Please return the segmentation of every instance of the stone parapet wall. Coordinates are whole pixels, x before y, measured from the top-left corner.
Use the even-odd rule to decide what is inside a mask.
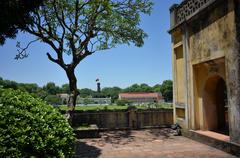
[[[80,112],[76,111],[75,114],[73,121],[74,126],[79,126],[83,124],[95,124],[101,129],[138,129],[150,127],[153,127],[168,126],[173,124],[173,110],[169,110],[163,109],[161,110],[141,110],[119,111],[104,111],[84,112]]]

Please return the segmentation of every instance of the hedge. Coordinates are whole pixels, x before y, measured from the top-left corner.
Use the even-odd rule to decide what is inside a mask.
[[[7,90],[0,89],[0,157],[71,157],[74,145],[74,137],[73,130],[70,126],[67,120],[61,115],[59,111],[52,106],[47,104],[43,101],[39,99],[35,98],[29,94],[18,90],[7,89]]]

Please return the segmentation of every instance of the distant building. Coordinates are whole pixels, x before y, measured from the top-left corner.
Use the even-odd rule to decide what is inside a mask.
[[[67,103],[69,99],[69,94],[65,93],[61,93],[56,95],[61,98],[62,102],[62,104],[67,104]]]
[[[128,100],[136,104],[152,103],[156,103],[163,102],[164,100],[161,94],[159,93],[120,93],[119,96],[119,100]]]

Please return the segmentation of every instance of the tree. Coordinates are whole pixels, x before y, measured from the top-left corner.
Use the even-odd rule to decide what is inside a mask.
[[[2,80],[2,83],[1,83],[4,89],[5,88],[11,88],[16,90],[18,87],[18,83],[14,81],[6,80]]]
[[[139,85],[138,84],[135,84],[131,85],[131,86],[124,89],[124,92],[141,92],[141,89]]]
[[[125,92],[153,92],[152,86],[151,88],[149,85],[148,85],[144,83],[140,85],[136,84],[131,85],[133,86],[128,87],[123,91]]]
[[[163,96],[166,102],[167,101],[172,101],[173,99],[173,85],[172,80],[167,80],[163,81],[161,88],[162,89],[160,89]]]
[[[23,90],[21,91],[25,91],[29,93],[33,93],[36,94],[40,88],[39,88],[37,84],[30,84],[18,83],[18,89]]]
[[[143,93],[144,92],[153,92],[152,86],[151,88],[149,85],[145,84],[141,84],[140,87]]]
[[[32,13],[33,24],[24,28],[25,31],[37,37],[36,40],[32,41],[24,48],[23,48],[18,45],[19,51],[15,59],[20,59],[26,57],[26,48],[31,44],[36,41],[41,41],[49,45],[55,51],[56,57],[53,57],[51,53],[47,53],[48,59],[54,63],[58,64],[65,72],[69,81],[70,93],[68,116],[72,116],[72,112],[74,111],[77,97],[79,94],[77,87],[77,79],[75,75],[75,69],[80,62],[88,56],[98,51],[112,48],[119,44],[128,44],[132,43],[139,47],[144,44],[144,38],[148,36],[146,34],[140,27],[140,14],[150,14],[152,7],[152,2],[148,0],[75,0],[47,0],[41,7]],[[63,57],[64,53],[72,56],[72,59],[70,63],[66,63]]]
[[[48,94],[55,95],[60,91],[60,88],[57,86],[56,86],[54,82],[51,82],[47,83],[44,87],[43,85],[43,90],[45,90]]]
[[[159,84],[155,84],[157,85],[153,86],[153,91],[155,92],[159,92],[157,93],[161,92],[161,85]]]
[[[30,14],[33,10],[37,9],[42,2],[44,0],[1,0],[0,3],[0,45],[3,45],[7,37],[8,38],[14,38],[19,29],[21,30],[21,28],[26,27],[24,26],[29,25],[32,23]],[[23,19],[26,23],[22,23]]]
[[[113,102],[118,99],[119,92],[120,94],[122,91],[122,89],[118,87],[105,87],[107,88],[103,88],[101,92],[105,97],[111,97],[112,101]]]
[[[36,92],[35,96],[36,96],[42,99],[43,100],[49,95],[48,92],[47,92],[41,88]]]
[[[96,93],[96,92],[90,89],[86,88],[82,89],[81,88],[80,93],[82,98],[93,97]]]
[[[69,84],[63,84],[60,89],[61,93],[65,93],[69,94],[70,93],[69,88]]]
[[[2,77],[0,77],[0,89],[4,87],[3,86],[4,81]]]

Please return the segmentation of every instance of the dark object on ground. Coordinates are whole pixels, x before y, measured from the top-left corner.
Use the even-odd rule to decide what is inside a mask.
[[[176,123],[177,124],[172,125],[172,127],[171,128],[176,131],[175,137],[176,136],[181,136],[182,135],[181,130],[182,129],[180,125]]]

